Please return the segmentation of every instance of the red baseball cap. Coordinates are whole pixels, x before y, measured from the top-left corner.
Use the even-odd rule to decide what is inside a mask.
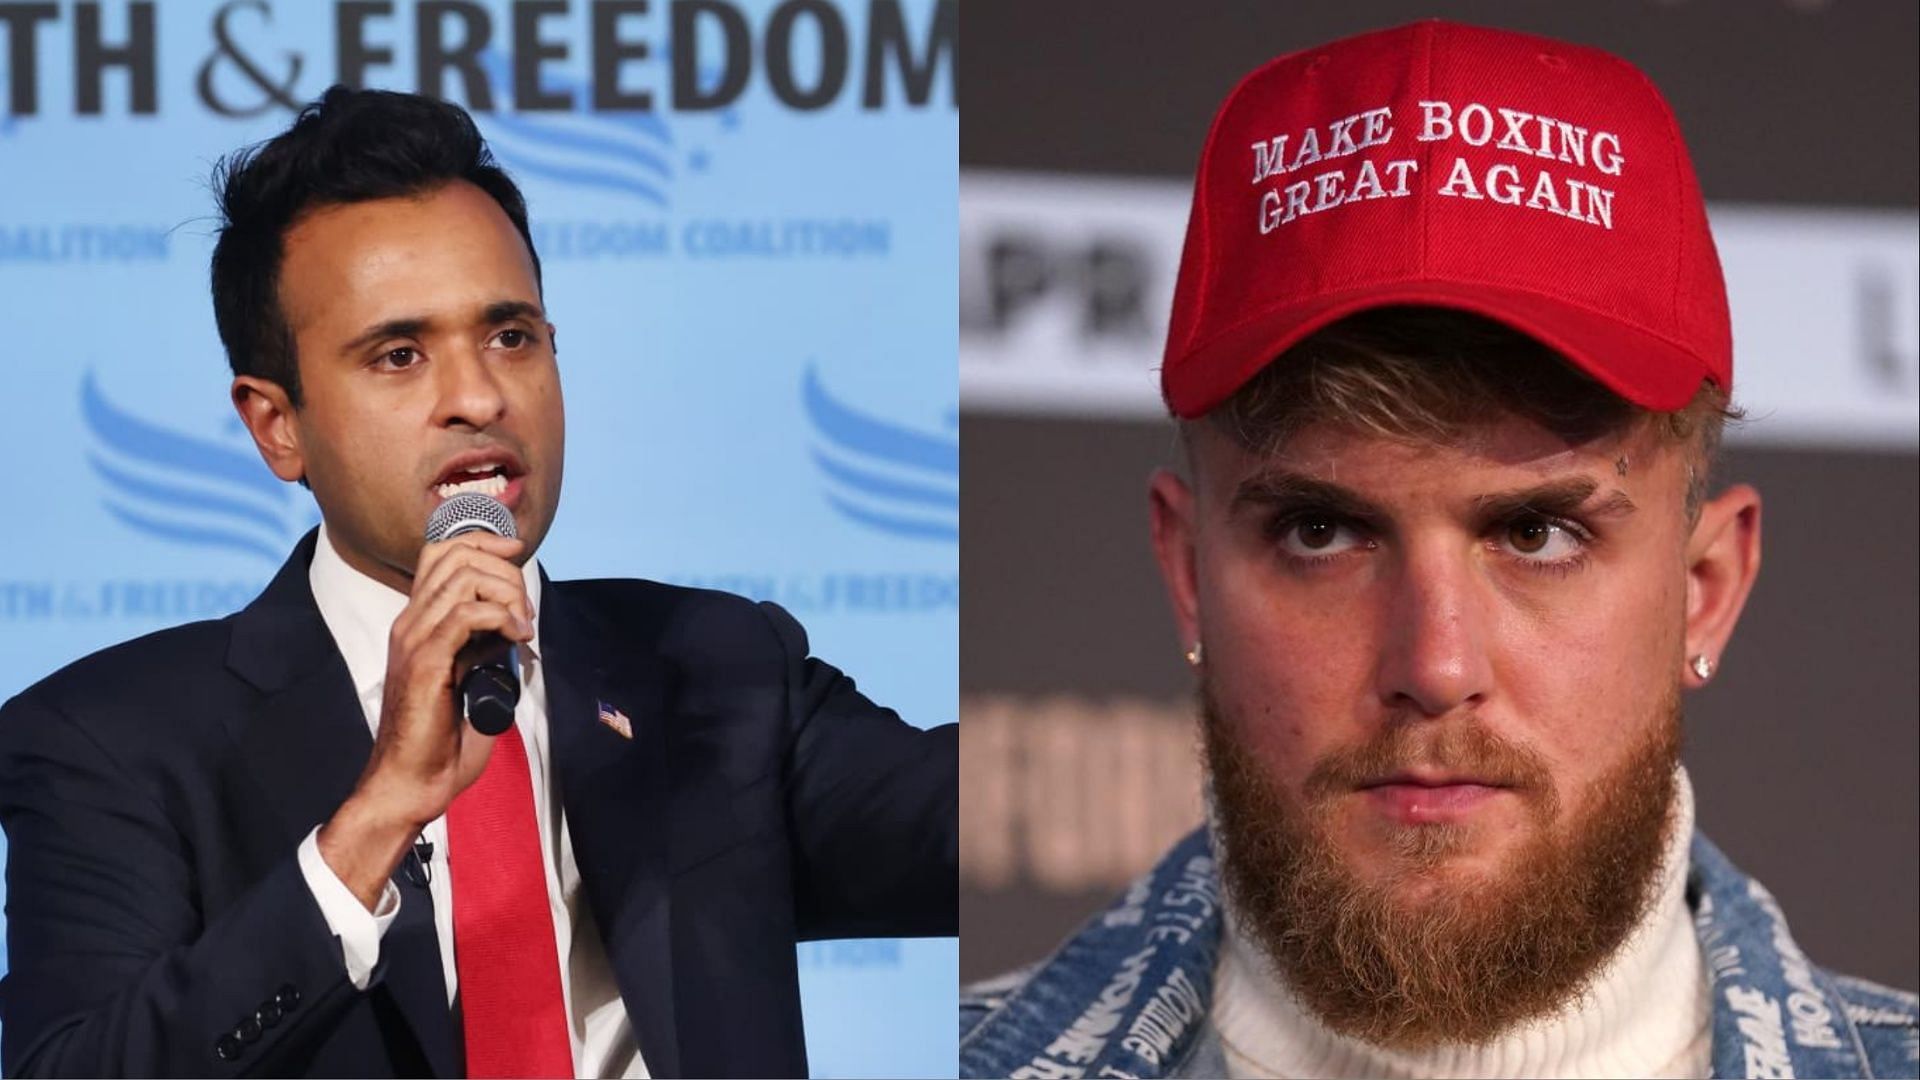
[[[1731,334],[1724,282],[1694,172],[1670,109],[1644,73],[1605,52],[1533,36],[1433,20],[1353,37],[1272,60],[1240,81],[1216,115],[1203,148],[1177,281],[1162,372],[1163,396],[1174,415],[1197,418],[1219,405],[1280,353],[1326,324],[1367,308],[1420,304],[1466,311],[1497,320],[1548,345],[1628,401],[1659,412],[1682,408],[1707,378],[1731,390]]]

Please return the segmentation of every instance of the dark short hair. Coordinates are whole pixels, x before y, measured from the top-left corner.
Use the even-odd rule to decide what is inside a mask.
[[[277,292],[286,234],[303,214],[320,207],[423,194],[460,179],[481,188],[500,205],[527,245],[538,283],[541,272],[521,191],[495,161],[469,115],[459,106],[423,95],[335,86],[301,110],[290,129],[272,139],[229,155],[216,166],[213,179],[222,220],[210,266],[215,319],[233,374],[264,377],[284,387],[296,409],[302,402],[295,343]]]

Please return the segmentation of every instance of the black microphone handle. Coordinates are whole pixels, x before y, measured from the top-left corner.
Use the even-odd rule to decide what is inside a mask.
[[[487,646],[485,658],[473,664],[461,679],[459,688],[463,715],[478,733],[496,737],[512,726],[520,691],[517,648],[496,634],[487,634],[488,642],[477,636],[469,648],[476,644]]]

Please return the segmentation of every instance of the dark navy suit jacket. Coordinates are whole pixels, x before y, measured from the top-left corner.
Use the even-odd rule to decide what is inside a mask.
[[[404,898],[367,991],[357,991],[297,864],[297,845],[350,794],[372,745],[348,672],[310,594],[311,533],[260,597],[236,616],[169,629],[92,655],[51,676],[0,707],[0,822],[8,836],[7,930],[11,972],[0,989],[0,1066],[7,1075],[462,1075],[463,1043],[447,1001],[428,892],[396,873]],[[544,583],[540,615],[552,758],[582,880],[648,1068],[655,1075],[803,1075],[806,1068],[794,942],[829,937],[950,935],[956,932],[957,762],[954,726],[921,732],[859,694],[848,677],[808,656],[804,632],[782,609],[719,593],[622,580]],[[631,740],[596,719],[603,700],[631,718]]]

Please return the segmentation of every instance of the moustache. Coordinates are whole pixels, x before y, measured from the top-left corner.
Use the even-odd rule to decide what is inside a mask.
[[[1535,751],[1493,734],[1475,721],[1439,726],[1431,720],[1389,724],[1363,744],[1327,753],[1311,770],[1304,785],[1305,796],[1317,799],[1394,782],[1469,783],[1513,789],[1521,793],[1551,791],[1548,763]]]

